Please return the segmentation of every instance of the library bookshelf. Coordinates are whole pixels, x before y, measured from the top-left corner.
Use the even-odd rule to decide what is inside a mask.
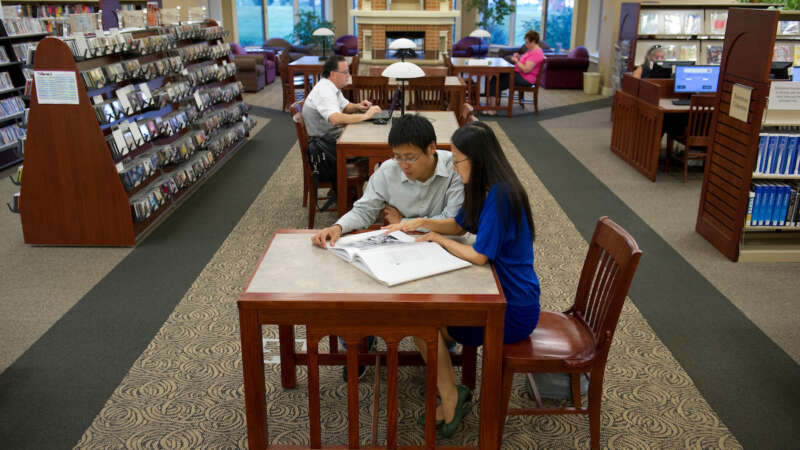
[[[781,226],[753,226],[745,224],[752,181],[764,180],[799,181],[799,175],[756,174],[756,168],[760,135],[767,127],[800,126],[800,112],[767,111],[767,102],[770,89],[770,70],[779,21],[800,21],[800,11],[754,10],[732,8],[729,12],[721,69],[719,102],[712,129],[713,141],[707,158],[696,227],[696,231],[700,234],[732,261],[747,262],[800,262],[800,228]],[[747,122],[731,117],[732,89],[738,84],[751,91]]]
[[[61,39],[48,38],[41,41],[36,51],[35,71],[66,71],[76,73],[79,104],[39,104],[34,86],[32,93],[24,178],[21,191],[20,208],[24,242],[37,245],[94,246],[135,246],[171,214],[244,145],[246,138],[237,142],[217,155],[212,166],[192,184],[167,200],[165,204],[143,221],[135,221],[129,199],[157,176],[143,180],[139,188],[130,192],[126,191],[118,173],[117,164],[109,149],[106,138],[112,128],[100,125],[89,98],[98,95],[113,96],[113,88],[121,87],[125,82],[89,91],[85,88],[80,72],[136,57],[144,64],[169,55],[166,50],[143,56],[110,55],[76,61],[69,47]],[[167,144],[190,132],[188,127],[175,136],[153,140],[125,157],[135,156],[153,145]],[[136,31],[132,37],[137,38],[163,33],[162,27]],[[178,48],[205,42],[209,45],[222,39],[203,41],[185,39],[178,42]],[[156,89],[170,80],[168,76],[152,80]],[[204,26],[217,26],[217,22],[208,20]],[[221,82],[235,82],[235,74]],[[242,101],[240,93],[229,104]],[[228,54],[216,61],[230,60]],[[168,110],[178,105],[167,105]],[[201,86],[207,87],[217,82]]]

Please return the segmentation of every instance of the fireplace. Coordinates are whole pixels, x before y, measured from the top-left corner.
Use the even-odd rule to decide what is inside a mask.
[[[386,31],[386,41],[385,48],[389,50],[391,43],[398,39],[404,38],[410,40],[416,44],[418,51],[424,51],[425,47],[425,31]]]

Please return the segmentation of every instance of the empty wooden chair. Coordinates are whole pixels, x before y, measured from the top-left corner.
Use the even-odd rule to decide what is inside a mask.
[[[388,83],[388,78],[380,76],[352,76],[352,82],[353,102],[358,103],[363,100],[367,100],[379,106],[383,109],[388,109],[391,98],[391,93],[394,87],[390,87]]]
[[[585,414],[589,416],[591,448],[600,449],[600,430],[602,390],[604,373],[609,350],[621,310],[641,255],[637,243],[626,231],[607,217],[603,217],[598,221],[582,270],[574,303],[571,308],[562,313],[542,311],[536,328],[527,340],[504,346],[501,419],[503,424],[507,415]],[[571,377],[572,407],[548,408],[508,409],[514,373],[569,373]],[[589,374],[590,381],[587,407],[582,406],[579,376],[584,373]]]
[[[422,78],[418,78],[409,80],[406,92],[411,95],[408,108],[412,110],[446,110],[447,106],[447,97],[444,90],[444,76],[429,76]]]
[[[683,175],[683,182],[686,183],[688,172],[688,161],[691,159],[698,159],[705,160],[707,156],[707,152],[711,142],[710,130],[716,103],[716,95],[693,95],[690,100],[690,106],[688,124],[684,134],[677,136],[668,136],[666,162],[666,170],[669,171],[670,161],[672,153],[674,140],[682,143],[685,147],[682,159],[684,168]]]

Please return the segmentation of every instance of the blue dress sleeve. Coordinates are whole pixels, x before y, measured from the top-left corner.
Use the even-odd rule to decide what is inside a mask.
[[[489,260],[494,260],[504,243],[515,240],[516,236],[516,223],[510,215],[509,209],[506,205],[502,190],[496,185],[491,189],[484,202],[481,211],[478,222],[478,227],[475,244],[473,246],[475,251],[486,256]]]
[[[464,207],[460,208],[457,214],[454,218],[455,222],[463,229],[465,229],[464,220],[464,212],[463,208]]]

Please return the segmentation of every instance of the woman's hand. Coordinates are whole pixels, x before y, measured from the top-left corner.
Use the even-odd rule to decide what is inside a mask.
[[[512,56],[511,59],[514,63],[518,63],[519,61],[519,53],[515,52]]]
[[[438,233],[434,232],[430,232],[424,235],[416,237],[415,242],[433,242],[443,246],[443,242],[448,239]]]
[[[405,221],[384,226],[380,229],[385,230],[384,234],[388,234],[395,231],[411,232],[424,227],[424,218],[416,218]]]

